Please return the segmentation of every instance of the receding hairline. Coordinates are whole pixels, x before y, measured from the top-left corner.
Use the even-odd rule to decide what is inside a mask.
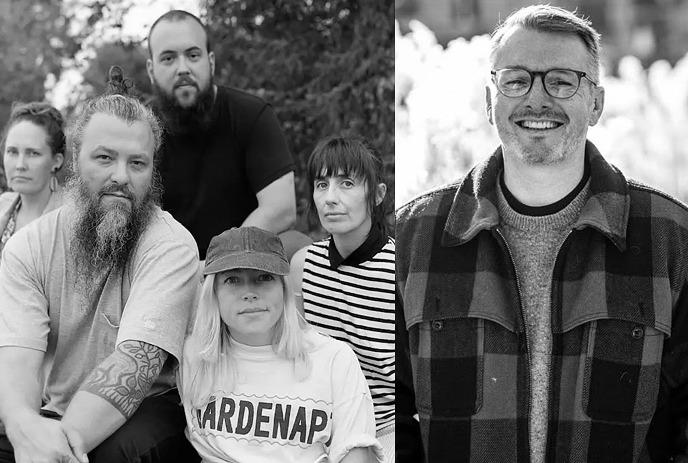
[[[546,34],[577,37],[587,53],[594,76],[599,77],[600,54],[601,50],[600,34],[592,25],[589,19],[578,15],[576,11],[571,11],[558,7],[547,5],[534,5],[514,11],[505,20],[496,26],[490,37],[490,47],[489,60],[493,64],[497,54],[509,37],[513,35],[515,31],[520,30],[531,31]]]
[[[166,22],[173,23],[178,22],[191,21],[199,25],[205,36],[206,50],[207,54],[211,52],[211,43],[209,34],[207,28],[199,18],[191,13],[184,10],[170,10],[157,18],[151,26],[146,41],[149,55],[152,59],[152,54],[151,37],[156,27],[159,23]]]

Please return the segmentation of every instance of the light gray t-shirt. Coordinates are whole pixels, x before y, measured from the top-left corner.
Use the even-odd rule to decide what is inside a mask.
[[[157,346],[171,355],[148,395],[152,395],[168,389],[175,383],[172,369],[181,356],[184,337],[199,285],[199,260],[197,246],[191,234],[168,213],[156,208],[124,271],[114,272],[92,277],[96,295],[88,300],[74,290],[77,283],[75,266],[70,256],[70,228],[75,216],[73,205],[69,204],[40,218],[18,231],[5,245],[0,263],[0,346],[19,346],[45,352],[42,368],[44,386],[42,396],[43,408],[62,414],[83,381],[96,366],[112,353],[117,345],[126,340],[138,340]]]

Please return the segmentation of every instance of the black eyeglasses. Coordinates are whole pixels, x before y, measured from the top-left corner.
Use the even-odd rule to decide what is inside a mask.
[[[528,94],[532,87],[533,83],[535,77],[540,76],[544,88],[547,94],[555,98],[562,99],[570,98],[576,94],[580,86],[581,79],[585,77],[588,80],[595,86],[599,85],[587,76],[585,72],[567,69],[552,69],[545,71],[532,71],[520,68],[504,68],[506,69],[491,70],[492,78],[499,92],[508,97],[513,98],[520,97]]]

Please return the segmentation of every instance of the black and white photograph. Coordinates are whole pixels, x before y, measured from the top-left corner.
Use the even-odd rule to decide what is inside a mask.
[[[0,462],[117,462],[365,463],[395,461],[394,53],[394,4],[390,1],[327,0],[1,0],[0,9],[0,115],[2,158],[0,169]]]
[[[514,462],[519,463],[582,462],[688,462],[688,316],[688,182],[684,180],[688,167],[688,1],[633,0],[531,2],[492,0],[397,0],[395,14],[396,245],[396,457],[398,462]]]

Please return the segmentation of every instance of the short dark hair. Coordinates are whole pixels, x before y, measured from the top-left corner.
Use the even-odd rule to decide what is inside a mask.
[[[212,51],[212,45],[209,32],[207,28],[198,17],[184,10],[170,10],[157,18],[150,28],[147,39],[147,43],[149,55],[152,59],[151,37],[154,29],[160,21],[168,21],[173,22],[191,19],[201,26],[206,36],[206,52],[209,53]]]
[[[331,136],[320,141],[314,149],[307,162],[306,171],[310,195],[308,212],[316,220],[317,212],[313,198],[315,180],[324,177],[335,176],[341,174],[355,178],[363,178],[367,187],[366,198],[373,225],[378,224],[386,230],[386,222],[385,218],[388,194],[379,204],[376,204],[376,195],[377,185],[384,182],[383,163],[377,152],[366,140],[357,137],[343,136]]]
[[[64,119],[60,111],[49,104],[44,102],[31,102],[27,103],[15,102],[12,104],[10,117],[3,130],[1,146],[4,148],[7,135],[11,127],[17,123],[23,121],[28,121],[43,128],[47,135],[47,141],[53,155],[60,153],[65,154],[66,142],[64,130]]]
[[[562,8],[549,5],[532,5],[518,10],[507,17],[505,21],[496,27],[491,36],[491,47],[490,56],[492,60],[500,47],[507,32],[517,27],[538,32],[552,33],[575,34],[582,40],[591,59],[591,63],[595,80],[599,79],[600,55],[600,35],[593,27],[589,19],[579,16],[574,12]]]

